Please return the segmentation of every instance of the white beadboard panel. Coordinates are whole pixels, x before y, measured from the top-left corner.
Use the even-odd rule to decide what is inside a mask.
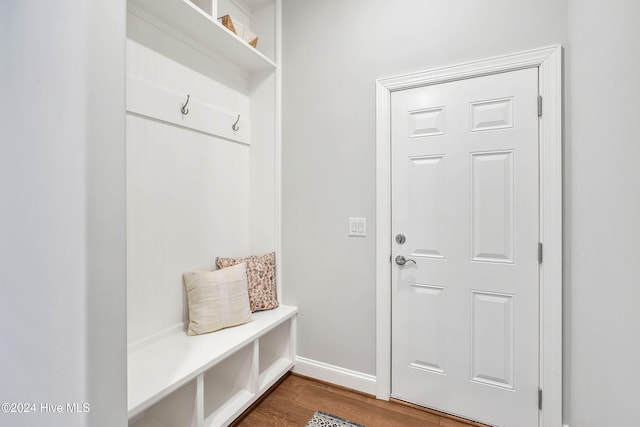
[[[127,78],[127,111],[209,134],[249,145],[250,139],[250,123],[247,117],[239,114],[235,114],[216,108],[201,101],[195,95],[191,95],[187,98],[184,94],[179,94],[153,85],[135,78]],[[183,107],[187,114],[183,114]]]
[[[274,77],[264,80],[254,91],[251,100],[251,133],[252,137],[250,154],[251,180],[251,195],[250,244],[252,253],[259,254],[274,251],[276,246],[276,200],[275,155],[275,113],[272,107],[275,85]]]
[[[132,343],[187,321],[186,300],[181,277],[183,272],[198,269],[213,269],[216,256],[237,256],[246,254],[249,246],[249,147],[178,127],[132,115],[127,115],[127,222],[128,342]]]

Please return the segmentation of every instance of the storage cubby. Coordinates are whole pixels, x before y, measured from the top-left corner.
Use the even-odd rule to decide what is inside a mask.
[[[294,334],[292,321],[288,321],[274,328],[259,339],[259,382],[258,389],[262,391],[268,389],[279,377],[279,373],[293,363],[294,354],[293,356],[292,342],[290,338]]]
[[[258,37],[258,43],[256,49],[270,59],[275,61],[275,5],[273,1],[269,0],[218,0],[217,5],[217,18],[226,15],[230,15],[251,29]]]
[[[216,8],[217,3],[215,0],[188,0],[203,11],[206,15],[214,17],[217,15]]]
[[[256,392],[254,383],[254,343],[239,350],[223,361],[204,373],[204,414],[205,426],[220,426],[227,420],[242,412],[252,400]]]
[[[164,419],[162,426],[171,427],[182,427],[189,424],[183,421],[188,418],[195,420],[194,426],[224,426],[230,423],[256,400],[269,387],[293,367],[294,334],[297,311],[295,307],[281,305],[276,309],[253,313],[253,321],[242,325],[198,336],[187,336],[183,330],[176,330],[131,347],[128,356],[128,396],[129,418],[132,425],[147,427],[153,425],[153,420],[160,419],[166,411],[176,410],[176,415]]]
[[[161,427],[184,426],[191,426],[195,420],[196,396],[196,381],[191,381],[176,390],[136,417],[130,418],[129,427]]]

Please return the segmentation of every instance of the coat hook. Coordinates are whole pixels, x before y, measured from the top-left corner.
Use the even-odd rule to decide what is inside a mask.
[[[232,125],[232,129],[235,133],[236,132],[240,129],[239,128],[238,124],[240,119],[240,115],[238,115],[236,122]]]
[[[186,108],[189,101],[190,95],[187,95],[187,99],[185,103],[185,104],[182,105],[181,110],[181,111],[183,115],[187,115],[189,113],[189,109]]]

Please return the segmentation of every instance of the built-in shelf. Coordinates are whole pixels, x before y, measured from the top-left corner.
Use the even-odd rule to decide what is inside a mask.
[[[251,74],[258,72],[272,71],[276,69],[276,64],[256,49],[246,43],[239,37],[228,30],[219,23],[216,18],[211,16],[188,0],[128,0],[128,10],[143,19],[157,21],[152,23],[165,27],[163,29],[173,32],[178,32],[194,42],[196,47],[204,48],[215,55],[221,57],[241,70]]]
[[[129,299],[128,396],[129,427],[226,427],[294,366],[296,308],[282,305],[275,309],[253,313],[249,323],[203,335],[187,336],[185,329],[185,299],[179,277],[181,271],[210,263],[217,255],[279,252],[279,212],[280,70],[275,62],[280,56],[281,0],[128,0],[127,38],[127,157],[128,287],[134,298]],[[254,30],[262,42],[256,50],[216,20],[226,13]],[[173,208],[176,193],[186,196],[182,199],[203,201],[197,215]],[[163,226],[147,228],[148,217],[157,217]],[[232,177],[236,183],[228,192],[224,184]],[[193,250],[185,251],[185,237]],[[174,229],[184,230],[178,238]]]
[[[234,415],[255,400],[257,388],[262,392],[268,386],[272,384],[293,366],[292,325],[298,308],[280,305],[277,309],[253,313],[253,321],[243,325],[197,336],[189,336],[183,330],[137,345],[128,353],[128,414],[130,419],[135,419],[146,410],[184,385],[193,381],[200,375],[204,375],[204,397],[205,407],[210,406],[208,418],[219,419]],[[260,373],[260,354],[258,350],[260,343],[267,347],[281,349],[277,357],[270,357],[264,370]],[[253,386],[251,378],[259,378],[259,387]],[[208,383],[217,384],[217,388],[207,387]],[[234,396],[226,396],[230,391]]]

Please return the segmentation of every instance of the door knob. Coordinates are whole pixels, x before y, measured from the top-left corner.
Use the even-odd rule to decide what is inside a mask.
[[[412,263],[416,264],[416,261],[412,259],[408,259],[406,258],[402,255],[398,255],[395,259],[396,264],[401,266],[404,265],[409,262],[414,262]]]

